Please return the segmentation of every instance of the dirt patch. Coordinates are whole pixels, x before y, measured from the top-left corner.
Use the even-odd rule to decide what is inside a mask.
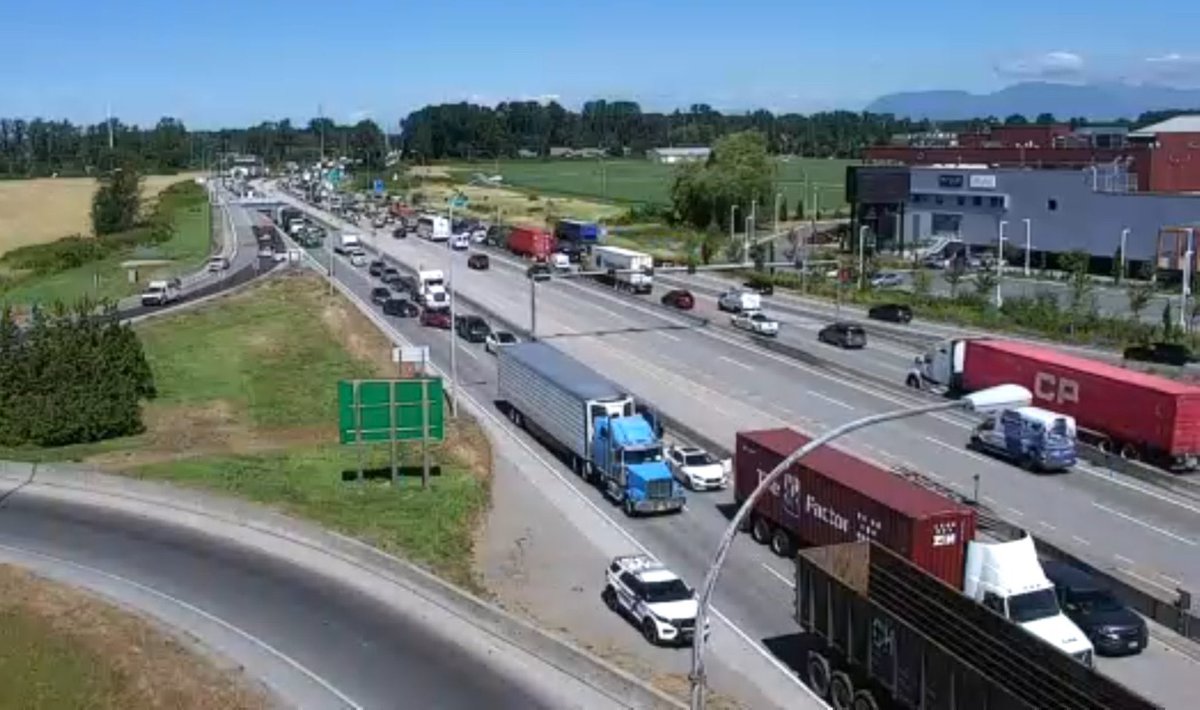
[[[148,620],[123,611],[96,598],[8,565],[0,565],[0,614],[17,615],[31,627],[39,630],[50,645],[67,647],[74,656],[81,656],[95,686],[104,690],[100,697],[86,697],[87,707],[103,710],[183,709],[206,710],[257,710],[278,706],[261,686],[231,668],[219,668],[197,644],[169,633]],[[39,697],[9,698],[27,708],[49,707],[39,687],[29,693]],[[43,648],[42,643],[31,649],[8,649],[4,651],[32,653]],[[74,676],[63,681],[79,681]]]

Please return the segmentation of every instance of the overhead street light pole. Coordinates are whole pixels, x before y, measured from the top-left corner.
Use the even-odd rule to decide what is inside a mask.
[[[997,309],[1001,308],[1003,304],[1002,288],[1003,266],[1003,249],[1006,238],[1006,233],[1007,221],[1002,219],[999,223],[998,246],[998,251],[996,261],[996,278],[995,305]]]
[[[450,335],[450,362],[452,395],[450,403],[451,417],[456,419],[458,411],[457,403],[460,395],[458,382],[457,365],[457,332],[455,286],[454,278],[455,268],[455,254],[452,247],[453,241],[452,237],[446,241],[449,258],[448,279],[448,292],[450,303],[451,330]],[[449,205],[449,214],[448,219],[451,232],[453,233],[454,198],[452,198]]]
[[[1019,385],[1005,384],[976,392],[957,400],[939,402],[870,416],[848,423],[829,431],[789,454],[764,477],[741,505],[723,534],[699,592],[697,619],[698,632],[694,636],[692,649],[691,688],[690,710],[704,710],[706,701],[705,691],[706,677],[704,658],[705,640],[709,608],[714,587],[729,550],[744,520],[764,491],[771,487],[794,463],[816,449],[857,430],[878,424],[951,409],[982,412],[1028,405],[1032,400],[1032,393]]]
[[[1029,277],[1031,273],[1030,265],[1032,240],[1031,239],[1031,218],[1024,218],[1025,228],[1025,242],[1024,265],[1023,273],[1025,277]]]
[[[1122,228],[1120,236],[1119,250],[1120,258],[1119,272],[1122,282],[1126,277],[1126,271],[1127,257],[1126,252],[1127,246],[1127,242],[1130,232],[1129,228]]]
[[[859,256],[858,259],[858,282],[857,286],[859,291],[862,291],[864,287],[865,263],[865,240],[867,232],[869,228],[867,225],[862,225],[859,230],[858,245]]]

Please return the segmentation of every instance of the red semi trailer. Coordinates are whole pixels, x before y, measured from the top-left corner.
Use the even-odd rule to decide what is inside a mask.
[[[537,261],[546,261],[554,250],[556,242],[554,236],[545,230],[535,228],[516,226],[510,231],[507,242],[508,249],[515,255],[532,258]]]
[[[988,338],[968,338],[944,341],[916,361],[915,369],[907,376],[909,386],[939,385],[954,393],[974,391],[1001,384],[1019,384],[1033,392],[1034,404],[1075,418],[1082,441],[1132,460],[1144,459],[1173,470],[1192,470],[1200,460],[1200,387],[1074,355],[1035,344]]]
[[[876,465],[841,450],[826,446],[815,450],[791,467],[758,501],[749,518],[750,533],[759,542],[770,545],[776,553],[788,557],[799,547],[820,546],[871,539],[913,562],[926,571],[958,589],[962,588],[967,544],[976,537],[976,511]],[[735,502],[740,506],[763,478],[789,454],[809,442],[810,438],[794,430],[784,428],[737,433],[734,458]]]

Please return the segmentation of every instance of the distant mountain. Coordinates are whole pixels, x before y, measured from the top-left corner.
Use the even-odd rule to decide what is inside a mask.
[[[1074,85],[1025,81],[988,94],[974,94],[964,91],[942,90],[903,92],[884,95],[871,102],[864,110],[874,113],[888,113],[915,119],[959,120],[990,116],[1001,118],[1017,113],[1032,119],[1041,113],[1049,112],[1062,121],[1074,117],[1085,117],[1091,120],[1133,119],[1143,112],[1170,109],[1200,109],[1200,91],[1149,85],[1109,84]]]

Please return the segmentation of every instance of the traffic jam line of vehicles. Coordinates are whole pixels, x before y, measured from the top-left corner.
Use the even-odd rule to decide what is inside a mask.
[[[693,448],[663,448],[661,427],[651,412],[639,410],[631,396],[587,367],[542,342],[496,346],[498,353],[498,399],[506,404],[510,418],[564,458],[578,474],[594,482],[610,500],[631,515],[683,511],[685,501],[680,480],[694,489],[728,486],[728,466]],[[907,521],[908,539],[889,537],[904,526],[904,508],[875,501],[877,517],[866,516],[862,509],[842,510],[820,500],[800,478],[785,477],[782,491],[774,491],[779,511],[773,519],[761,514],[751,526],[752,535],[789,554],[802,546],[840,544],[862,539],[876,540],[923,566],[921,555],[936,546],[949,547],[948,556],[958,555],[958,565],[944,562],[918,573],[936,585],[935,577],[957,579],[958,596],[980,609],[987,609],[1022,626],[1025,630],[1063,653],[1049,656],[1052,664],[1074,657],[1063,677],[1082,678],[1089,687],[1107,684],[1118,688],[1111,697],[1135,697],[1087,669],[1094,646],[1104,652],[1138,650],[1146,644],[1144,623],[1137,632],[1136,649],[1094,643],[1060,611],[1059,598],[1066,609],[1079,608],[1044,572],[1028,535],[1009,541],[974,540],[974,511],[964,505],[945,521]],[[609,570],[605,585],[606,603],[632,616],[646,634],[645,621],[673,618],[655,614],[644,575],[659,571],[664,581],[670,573],[653,562],[622,562],[620,557]],[[864,676],[861,668],[846,675],[846,682],[864,684],[875,692],[892,691],[871,665]],[[985,668],[973,680],[998,696],[1023,696]],[[815,540],[797,533],[786,523],[789,515],[794,525],[825,525],[836,532],[830,537]],[[842,494],[850,500],[871,501],[870,484],[842,484]],[[991,620],[982,638],[1001,647],[1013,640]],[[944,685],[946,676],[921,670],[910,678],[917,686]],[[906,628],[936,645],[938,635],[923,628],[929,619],[905,620]],[[953,512],[956,503],[918,486],[905,495],[922,495]],[[746,432],[739,435],[733,468],[740,488],[743,470],[741,441],[760,432]],[[876,707],[870,690],[850,693],[858,708]],[[891,663],[911,663],[915,656],[902,646],[893,649]],[[815,548],[803,553],[797,568],[797,580],[803,579],[806,556],[835,548]],[[1084,704],[1077,707],[1150,707],[1136,697],[1131,704]],[[670,641],[671,631],[656,624],[652,641]],[[810,672],[810,681],[818,692],[834,692]],[[837,653],[823,655],[828,678],[837,677],[829,662]],[[714,469],[713,474],[693,478],[692,469]],[[681,580],[674,593],[686,597],[690,591]],[[882,470],[878,474],[900,484],[904,479]],[[683,623],[670,625],[679,635],[686,635]],[[785,543],[777,540],[781,529],[791,536]],[[1112,631],[1102,625],[1093,631],[1100,636]],[[797,584],[798,611],[803,589]],[[801,626],[822,635],[809,627],[800,613]],[[753,480],[766,471],[755,467]],[[490,347],[494,332],[483,338]],[[1064,425],[1062,434],[1068,437],[1072,429]],[[952,707],[980,707],[959,702]],[[883,554],[868,549],[868,557]]]

